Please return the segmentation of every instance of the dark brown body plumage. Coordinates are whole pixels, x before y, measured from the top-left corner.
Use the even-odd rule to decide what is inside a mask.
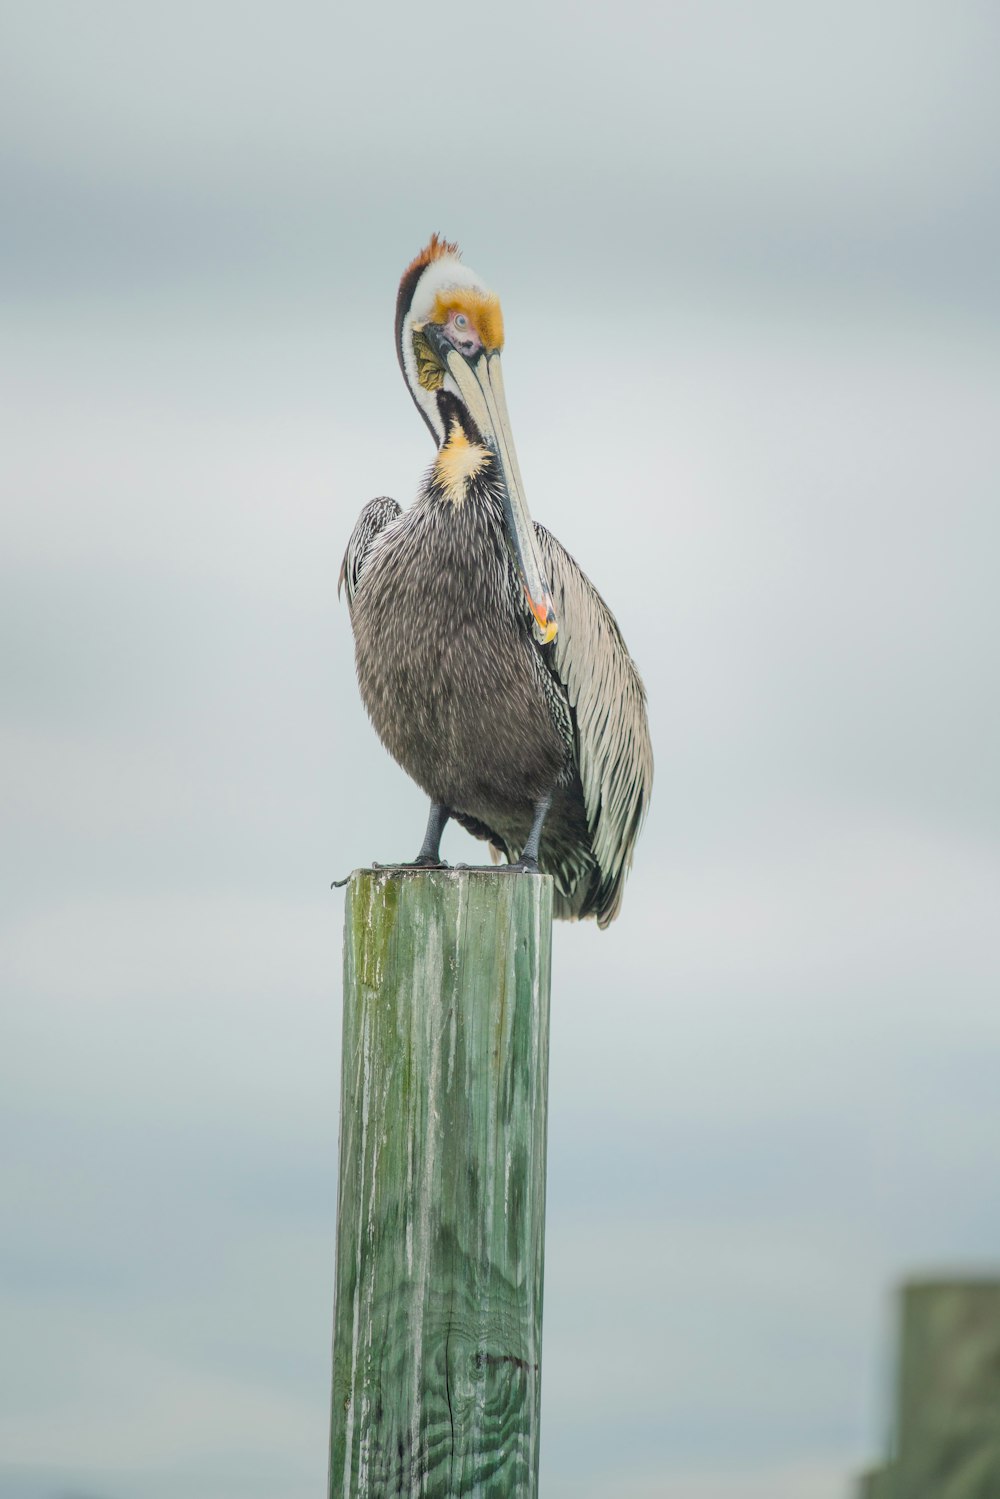
[[[568,770],[570,746],[558,730],[548,706],[541,655],[531,647],[530,618],[514,604],[513,583],[508,577],[503,532],[479,494],[459,506],[429,495],[400,517],[373,553],[354,600],[357,667],[362,696],[378,732],[389,751],[435,801],[494,826],[529,813],[533,804]]]
[[[572,714],[563,692],[532,639],[531,620],[518,601],[517,584],[504,535],[501,502],[487,481],[478,483],[463,504],[455,505],[430,483],[409,511],[397,515],[371,545],[351,602],[358,678],[364,704],[385,747],[434,802],[450,808],[457,820],[513,858],[526,840],[535,803],[551,790],[554,796],[542,836],[542,868],[567,853],[586,831],[583,796],[574,759]]]
[[[556,878],[556,914],[579,917],[597,913],[604,923],[616,913],[626,863],[602,872],[595,856],[580,772],[577,714],[556,668],[557,648],[536,645],[505,536],[500,498],[484,474],[460,505],[446,499],[431,478],[406,513],[390,499],[375,500],[363,511],[348,548],[344,568],[355,638],[358,681],[365,706],[384,746],[435,803],[445,806],[473,835],[485,838],[510,859],[516,858],[529,832],[534,804],[551,789],[554,797],[542,833],[539,864]],[[539,526],[539,541],[564,559],[554,578],[573,581],[589,594],[605,620],[606,648],[619,651],[636,703],[642,705],[641,686],[610,613],[566,552]],[[633,799],[627,845],[629,853],[643,808],[641,795]],[[563,591],[557,602],[572,629],[573,608]]]

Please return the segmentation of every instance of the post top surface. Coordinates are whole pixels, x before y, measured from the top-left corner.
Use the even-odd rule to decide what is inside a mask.
[[[347,919],[372,920],[375,912],[385,912],[395,920],[395,912],[405,910],[418,921],[452,912],[507,913],[521,912],[520,919],[542,920],[546,925],[551,924],[554,889],[554,878],[509,867],[426,869],[402,865],[384,866],[354,869],[347,883]]]
[[[352,871],[350,879],[369,878],[428,880],[447,883],[465,880],[487,881],[532,880],[551,885],[553,876],[518,869],[508,865],[486,866],[455,866],[440,868],[422,868],[404,864],[375,865],[357,868]]]

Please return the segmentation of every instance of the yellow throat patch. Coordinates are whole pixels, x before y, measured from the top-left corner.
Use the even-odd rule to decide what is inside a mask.
[[[459,424],[453,423],[446,443],[440,450],[434,463],[434,475],[446,498],[456,505],[461,505],[466,500],[468,483],[479,474],[489,460],[490,454],[487,449],[478,444],[470,442]]]

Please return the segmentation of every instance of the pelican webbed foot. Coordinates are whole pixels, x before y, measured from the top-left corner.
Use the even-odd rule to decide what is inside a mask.
[[[451,814],[449,809],[440,804],[432,803],[423,842],[415,860],[400,867],[411,868],[436,869],[441,870],[451,867],[440,857],[440,842],[442,834]]]
[[[523,872],[539,873],[539,844],[543,825],[551,804],[551,791],[535,803],[532,826],[519,858],[510,865],[512,869]]]

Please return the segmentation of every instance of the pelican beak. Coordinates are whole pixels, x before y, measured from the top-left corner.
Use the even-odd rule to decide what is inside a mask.
[[[499,351],[485,349],[468,359],[443,338],[438,346],[440,354],[484,440],[496,455],[503,483],[503,500],[508,536],[524,587],[527,603],[534,620],[534,633],[540,644],[547,644],[554,639],[558,628],[552,599],[533,524],[524,499],[523,485],[511,433],[503,382]]]

